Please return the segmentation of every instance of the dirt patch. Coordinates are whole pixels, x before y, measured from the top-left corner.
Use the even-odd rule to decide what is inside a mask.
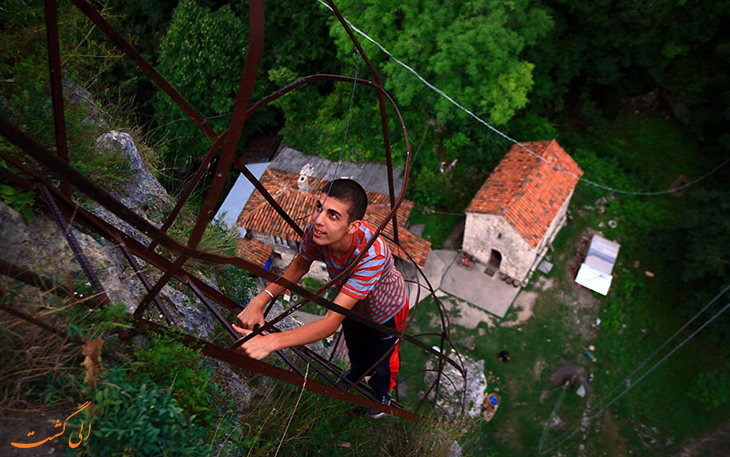
[[[512,327],[523,323],[529,319],[533,314],[533,308],[539,294],[536,292],[529,292],[521,291],[512,305],[518,310],[517,320],[502,323],[503,327]]]
[[[56,408],[45,408],[41,412],[29,414],[23,417],[7,417],[0,419],[0,441],[3,447],[3,455],[9,457],[60,456],[63,447],[68,445],[69,430],[55,441],[49,441],[35,448],[17,448],[10,445],[11,442],[26,443],[39,442],[60,432],[55,428],[56,420],[64,420],[75,408],[71,406],[64,409]],[[34,432],[32,437],[27,437],[29,432]]]
[[[627,449],[626,442],[622,436],[619,424],[613,415],[614,414],[607,413],[602,418],[601,427],[604,436],[608,437],[612,448],[609,453],[610,455],[623,456],[630,455]],[[583,437],[579,450],[585,450],[587,444],[590,445],[590,435],[582,435]],[[594,453],[590,453],[590,455],[598,455],[598,451]],[[578,455],[586,455],[586,452],[582,452]],[[606,449],[601,449],[602,454]],[[648,456],[652,454],[644,454]]]
[[[572,316],[584,341],[590,341],[596,338],[596,318],[600,310],[601,302],[590,290],[573,282],[570,286],[570,294],[562,294],[558,297],[572,308]],[[568,278],[575,278],[582,263],[585,259],[592,236],[596,234],[601,235],[601,233],[591,229],[587,229],[581,235],[576,243],[573,257],[566,263],[565,272]]]
[[[587,371],[582,367],[577,366],[565,360],[558,369],[549,376],[554,385],[559,386],[569,382],[574,385],[580,384],[588,385],[587,378]]]
[[[536,379],[539,379],[546,364],[545,360],[541,357],[538,357],[533,366],[533,372]]]
[[[595,235],[604,236],[601,232],[588,228],[580,236],[575,244],[573,257],[566,263],[566,274],[571,278],[575,278],[582,263],[584,262],[589,249],[591,239]]]
[[[727,456],[728,450],[730,446],[730,423],[727,423],[713,432],[698,438],[687,440],[682,448],[677,455],[677,457],[716,457]]]
[[[535,287],[543,291],[547,291],[551,289],[552,288],[554,284],[554,280],[546,277],[544,276],[540,276],[535,283]]]

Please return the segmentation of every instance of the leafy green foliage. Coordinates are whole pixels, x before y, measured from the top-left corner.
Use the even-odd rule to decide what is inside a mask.
[[[145,375],[130,376],[124,369],[115,366],[102,374],[102,382],[94,397],[95,405],[93,409],[87,408],[83,411],[85,424],[92,424],[89,436],[84,446],[75,450],[65,449],[66,455],[78,455],[79,449],[84,455],[117,457],[136,456],[189,456],[200,455],[202,443],[205,436],[205,429],[191,423],[181,407],[177,405],[169,388],[160,388]],[[69,424],[73,430],[78,424]]]
[[[198,351],[191,350],[171,337],[154,335],[149,340],[145,346],[137,351],[137,361],[138,369],[149,374],[150,378],[158,385],[167,387],[173,393],[181,407],[189,414],[193,414],[200,418],[204,424],[210,425],[214,415],[212,396],[212,369],[205,364]],[[174,360],[174,370],[170,365]]]
[[[71,336],[80,336],[85,340],[104,337],[115,333],[119,330],[132,328],[132,316],[127,310],[126,305],[121,302],[112,302],[103,307],[96,308],[91,310],[81,306],[75,306],[70,308],[66,313],[67,318],[66,323],[67,333]],[[82,280],[77,282],[74,286],[74,291],[85,297],[91,296],[96,293],[89,283]]]
[[[424,77],[456,99],[468,101],[472,110],[484,114],[493,122],[503,124],[527,103],[527,95],[532,85],[532,64],[520,57],[525,46],[533,44],[550,30],[553,22],[539,3],[522,0],[508,4],[489,0],[455,4],[446,8],[439,2],[424,0],[415,2],[343,2],[338,5],[347,18],[378,41],[385,43],[399,58],[421,72]],[[407,110],[414,108],[434,110],[437,122],[443,124],[466,119],[448,101],[436,97],[419,81],[393,61],[388,61],[378,52],[370,52],[377,63],[383,62],[387,88],[395,92],[400,106]],[[333,21],[332,30],[341,53],[349,52],[352,45],[339,24]],[[372,45],[367,44],[366,52],[372,50]]]
[[[228,265],[218,269],[217,273],[218,283],[225,295],[232,300],[238,303],[247,303],[252,297],[252,292],[256,286],[253,278],[250,273],[235,266]]]
[[[26,192],[22,192],[8,185],[1,184],[0,187],[0,199],[24,217],[27,222],[31,222],[33,215],[32,208],[35,202],[35,193],[30,191]]]
[[[426,420],[414,423],[395,418],[385,418],[378,422],[377,433],[373,435],[373,422],[361,408],[306,391],[299,397],[300,389],[285,385],[273,392],[269,402],[246,411],[246,422],[255,424],[242,442],[243,450],[254,457],[272,455],[278,448],[278,455],[303,457],[323,455],[341,457],[353,455],[370,456],[447,456],[454,440],[463,435],[464,431],[458,424],[435,420]],[[292,416],[291,409],[295,403],[298,407]]]
[[[347,18],[390,49],[400,59],[417,69],[424,77],[480,115],[495,123],[504,124],[526,105],[531,86],[533,65],[522,57],[523,49],[545,35],[553,25],[551,19],[537,2],[523,1],[506,4],[486,0],[447,7],[434,1],[403,2],[347,2],[337,5]],[[451,209],[466,205],[461,201],[473,195],[473,182],[466,184],[462,178],[481,174],[492,165],[497,154],[504,154],[504,145],[493,151],[491,133],[471,125],[472,121],[462,112],[435,94],[416,78],[367,42],[362,41],[366,52],[382,75],[388,90],[393,94],[410,130],[413,148],[422,152],[411,173],[412,183],[409,197],[424,205]],[[347,84],[336,84],[333,89],[318,92],[311,88],[298,91],[279,103],[286,116],[286,124],[281,132],[288,144],[303,151],[335,159],[339,156],[351,87]],[[365,88],[357,88],[350,120],[350,128],[344,158],[357,161],[384,161],[382,132],[378,119],[380,115],[376,96]],[[337,21],[331,20],[331,31],[339,50],[341,74],[352,74],[351,42]],[[404,157],[405,142],[393,112],[388,108],[393,155],[397,163]],[[295,74],[283,68],[269,72],[269,78],[281,83],[291,82]],[[452,174],[439,172],[442,162],[447,166],[455,159],[459,159]],[[414,125],[418,130],[425,125],[426,133],[421,140],[413,138]],[[429,125],[435,125],[436,139],[429,135]],[[365,70],[361,61],[361,76]]]
[[[700,373],[697,377],[696,384],[696,389],[698,393],[698,398],[701,404],[709,410],[718,408],[730,402],[730,375],[726,372],[719,370],[715,370],[704,373]]]
[[[130,169],[125,157],[118,154],[100,153],[95,150],[95,140],[102,131],[102,127],[92,120],[100,114],[93,112],[96,108],[71,88],[83,87],[100,63],[110,59],[107,48],[92,39],[86,20],[82,13],[66,4],[59,5],[60,43],[64,66],[63,80],[66,136],[71,165],[85,176],[112,189],[125,182],[130,177]],[[18,127],[51,152],[56,152],[55,134],[44,27],[36,27],[36,21],[43,19],[43,4],[35,2],[22,6],[14,4],[11,8],[15,12],[4,15],[3,22],[6,27],[2,33],[3,51],[0,55],[0,69],[5,78],[0,112]],[[96,55],[93,71],[89,68],[88,55]],[[13,152],[14,148],[8,147],[8,152]],[[38,171],[43,172],[43,168],[39,167]]]
[[[446,187],[448,178],[443,175],[439,172],[438,168],[435,164],[428,167],[423,167],[417,178],[409,189],[410,197],[414,200],[429,206],[438,207],[444,207],[449,196],[448,193],[437,191],[437,189],[442,189]]]
[[[424,228],[421,237],[431,242],[431,249],[442,249],[444,241],[447,239],[459,222],[464,220],[464,216],[457,213],[447,215],[438,213],[428,213],[428,211],[415,208],[411,211],[408,222],[411,226],[417,224],[424,224]]]
[[[196,0],[183,0],[175,9],[172,20],[160,46],[159,71],[199,112],[209,116],[231,112],[234,103],[246,51],[245,31],[243,19],[235,14],[232,8],[226,5],[215,11],[200,5]],[[170,164],[177,160],[184,161],[189,158],[205,156],[212,143],[166,94],[160,93],[155,102],[155,107],[161,129],[171,140],[165,152],[166,162]],[[222,133],[227,123],[227,119],[217,119],[209,121],[217,132]]]
[[[730,276],[730,262],[727,251],[730,241],[730,193],[726,192],[699,190],[692,194],[695,205],[688,213],[683,225],[687,238],[687,244],[683,264],[682,279],[689,281],[705,281],[716,278],[723,282]]]

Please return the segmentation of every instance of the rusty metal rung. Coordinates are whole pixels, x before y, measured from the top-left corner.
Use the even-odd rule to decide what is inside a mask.
[[[47,40],[56,143],[59,157],[53,155],[0,115],[0,133],[29,157],[45,167],[63,184],[61,190],[52,186],[44,176],[2,151],[0,157],[5,157],[20,173],[0,168],[0,176],[15,186],[34,189],[42,195],[78,260],[99,296],[86,300],[93,305],[102,305],[110,301],[62,214],[74,215],[74,221],[116,243],[122,250],[148,292],[135,312],[139,331],[163,331],[163,327],[142,318],[149,303],[154,302],[171,326],[174,322],[157,294],[172,277],[187,284],[234,338],[235,332],[215,304],[235,312],[240,306],[184,269],[186,262],[192,258],[213,263],[234,265],[289,288],[304,297],[302,301],[270,321],[260,331],[278,331],[274,325],[308,300],[388,334],[394,334],[405,343],[413,344],[438,359],[438,375],[427,391],[438,392],[443,369],[448,362],[466,377],[466,373],[458,352],[454,361],[442,351],[452,346],[449,336],[449,319],[440,300],[436,299],[441,324],[439,352],[405,332],[395,333],[321,297],[324,290],[350,273],[359,258],[352,265],[314,294],[296,284],[283,280],[247,261],[196,250],[198,244],[213,215],[213,211],[228,176],[234,167],[240,169],[288,224],[301,235],[301,229],[245,167],[245,160],[235,160],[236,147],[246,121],[260,109],[286,94],[307,84],[322,81],[355,84],[374,90],[378,98],[388,175],[390,211],[363,251],[362,256],[388,224],[392,224],[395,243],[416,267],[416,283],[433,295],[434,291],[424,274],[398,242],[397,210],[404,201],[411,164],[411,147],[404,121],[396,103],[384,88],[382,80],[349,26],[331,0],[327,2],[370,70],[373,80],[335,75],[318,74],[304,77],[255,103],[250,104],[260,61],[263,57],[264,16],[263,0],[249,0],[249,35],[247,53],[229,126],[223,134],[218,135],[204,119],[102,16],[87,0],[71,0],[75,5],[164,92],[169,96],[212,142],[210,149],[182,197],[160,228],[135,213],[106,191],[82,176],[69,166],[61,82],[61,58],[58,43],[58,23],[54,0],[46,0]],[[356,385],[364,397],[336,389],[334,379],[343,375],[340,369],[325,358],[305,347],[290,349],[299,357],[315,369],[331,386],[311,380],[306,380],[306,389],[357,405],[380,410],[410,420],[419,420],[419,415],[403,410],[398,402],[387,408],[367,398],[371,394],[366,386]],[[301,370],[283,354],[279,354],[293,371],[288,371],[188,335],[177,335],[186,345],[201,347],[207,356],[298,386],[305,384]],[[200,180],[204,179],[207,168],[218,151],[220,152],[216,169],[190,237],[184,246],[165,233],[176,219],[182,206]],[[143,244],[73,202],[70,191],[72,187],[93,199],[149,238],[149,244]],[[386,107],[390,104],[403,132],[406,148],[403,184],[400,194],[395,195],[390,137]],[[0,259],[0,272],[57,294],[73,296],[73,292],[51,283],[48,279]],[[135,256],[163,272],[161,279],[151,285],[137,263]],[[173,262],[154,251],[158,243],[178,256]],[[52,331],[46,324],[29,316],[22,317]],[[419,277],[425,278],[426,286],[421,284]]]

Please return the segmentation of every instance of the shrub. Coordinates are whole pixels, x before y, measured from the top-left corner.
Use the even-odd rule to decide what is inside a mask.
[[[210,116],[229,112],[233,106],[246,50],[244,21],[235,15],[229,4],[215,11],[201,6],[194,0],[184,0],[176,8],[169,28],[160,45],[159,71],[198,111]],[[205,156],[212,143],[166,94],[160,93],[154,103],[161,130],[168,134],[172,142],[165,152],[165,162],[171,164],[178,160],[184,161],[192,157]],[[210,121],[213,128],[221,134],[229,121],[223,118]]]
[[[213,421],[214,411],[211,407],[212,369],[204,363],[199,351],[195,351],[186,347],[181,343],[169,336],[152,335],[145,346],[137,351],[137,360],[135,364],[142,374],[148,374],[155,383],[170,389],[180,405],[187,413],[198,416],[204,424],[209,424]]]
[[[115,367],[106,371],[101,377],[103,382],[94,397],[96,407],[83,409],[83,416],[69,425],[71,430],[79,429],[81,420],[90,425],[90,435],[84,442],[85,446],[74,449],[63,447],[64,455],[86,455],[116,457],[137,456],[190,456],[201,455],[201,449],[206,430],[191,423],[185,415],[182,408],[175,403],[170,389],[160,389],[146,375],[136,375],[132,378],[123,368]]]
[[[35,192],[23,192],[8,185],[4,185],[0,185],[0,200],[4,201],[9,206],[22,215],[27,222],[31,222],[33,214],[32,209],[35,202]]]
[[[697,397],[701,405],[708,411],[716,409],[730,402],[730,375],[726,372],[715,370],[704,373],[700,373],[697,377],[696,385]]]

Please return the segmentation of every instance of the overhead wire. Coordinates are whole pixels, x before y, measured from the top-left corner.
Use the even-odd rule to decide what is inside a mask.
[[[727,286],[705,305],[693,316],[682,325],[677,331],[664,341],[664,343],[660,346],[623,379],[617,383],[617,385],[602,398],[598,402],[596,407],[603,405],[606,399],[621,386],[631,382],[631,378],[647,363],[651,360],[665,347],[702,314],[726,293],[730,290],[730,283]]]
[[[542,449],[545,439],[546,441],[550,426],[552,421],[563,402],[567,393],[569,382],[567,382],[562,386],[562,390],[556,403],[552,410],[545,426],[539,440],[538,449]]]
[[[529,154],[549,164],[555,168],[572,176],[585,183],[610,192],[638,196],[654,196],[673,193],[686,188],[699,182],[705,179],[729,163],[730,163],[730,156],[721,163],[700,177],[686,184],[669,189],[658,191],[637,191],[621,189],[592,181],[552,162],[533,151],[522,143],[516,140],[481,118],[423,77],[414,69],[393,55],[389,50],[362,31],[345,18],[346,21],[350,27],[364,38],[372,43],[395,62],[410,72],[419,79],[422,83],[458,108],[466,113],[475,120],[506,140],[516,145]],[[320,4],[332,11],[331,7],[322,0],[317,0]]]
[[[729,163],[730,157],[698,178],[679,186],[660,191],[637,191],[621,189],[592,181],[555,164],[530,149],[526,146],[485,121],[427,80],[412,68],[390,53],[386,48],[363,32],[349,21],[344,19],[356,32],[379,48],[383,52],[401,66],[416,76],[422,83],[495,133],[503,138],[516,145],[528,153],[560,170],[569,174],[581,181],[592,186],[615,193],[639,196],[654,196],[674,193],[689,187],[705,179]],[[652,359],[671,341],[705,311],[730,288],[729,285],[688,321],[628,375],[618,386],[629,380],[625,389],[612,398],[609,402],[604,404],[607,397],[615,391],[617,386],[599,401],[600,409],[587,419],[591,420],[597,417],[634,387],[672,355],[730,307],[730,302],[726,305],[646,371],[634,382],[630,382],[630,378]],[[542,446],[547,435],[547,427],[542,434],[540,441],[539,450],[541,454],[557,448],[578,431],[576,427],[566,438],[559,438],[560,442],[552,445],[549,450],[543,450]],[[322,0],[317,0],[321,4],[332,11],[331,7]],[[556,412],[554,407],[551,417]]]
[[[585,420],[590,421],[598,417],[609,407],[623,396],[661,364],[714,320],[727,310],[730,306],[730,301],[720,310],[707,321],[673,349],[643,374],[634,382],[612,399],[612,401],[602,407],[598,412],[594,413],[587,417],[584,416],[580,423],[576,424],[563,435],[558,438],[559,442],[551,445],[548,449],[538,451],[542,454],[546,453],[558,448],[566,441],[573,437]]]
[[[552,451],[574,436],[586,420],[590,421],[600,416],[609,407],[621,398],[638,384],[672,355],[698,334],[708,325],[718,317],[730,308],[730,302],[723,307],[702,324],[687,337],[675,346],[665,355],[658,361],[643,373],[633,382],[626,382],[632,376],[642,367],[657,355],[660,350],[664,347],[719,299],[730,290],[730,283],[711,300],[697,313],[686,322],[656,350],[649,356],[628,376],[621,381],[605,396],[599,402],[599,409],[595,413],[592,408],[588,408],[582,419],[564,432],[560,437],[555,439],[549,446],[548,449],[543,449],[542,439],[537,450],[542,454]],[[624,389],[619,392],[606,402],[607,397],[617,390],[616,389],[623,385]],[[546,427],[550,427],[548,422]]]

